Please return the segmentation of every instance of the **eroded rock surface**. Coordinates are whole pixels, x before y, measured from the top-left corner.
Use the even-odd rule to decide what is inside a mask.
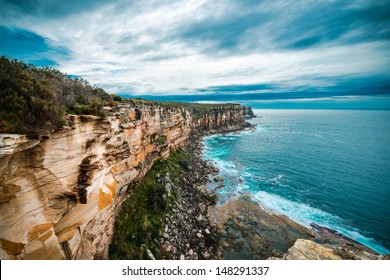
[[[175,149],[185,145],[192,130],[216,131],[221,127],[231,131],[244,125],[242,107],[238,105],[227,105],[217,106],[208,113],[198,116],[196,120],[191,112],[183,108],[168,108],[157,105],[138,105],[130,103],[122,105],[118,112],[109,112],[107,119],[93,116],[69,116],[70,126],[51,134],[49,139],[42,137],[32,141],[21,136],[7,135],[1,138],[0,159],[0,259],[83,259],[106,258],[116,212],[125,197],[128,184],[143,177],[156,159],[168,156],[171,148]]]
[[[376,254],[373,254],[359,248],[357,248],[351,244],[347,245],[333,245],[325,243],[326,244],[319,244],[311,240],[298,239],[295,243],[282,258],[279,259],[290,260],[342,260],[340,259],[349,260],[380,260],[389,259],[389,256],[385,256]],[[269,258],[272,259],[278,259],[278,258]]]
[[[304,238],[314,238],[313,234],[307,229],[284,216],[276,215],[260,208],[258,204],[252,201],[249,196],[244,195],[237,199],[219,206],[210,207],[210,215],[219,229],[219,258],[224,259],[266,259],[270,257],[280,257],[294,244],[297,239]]]

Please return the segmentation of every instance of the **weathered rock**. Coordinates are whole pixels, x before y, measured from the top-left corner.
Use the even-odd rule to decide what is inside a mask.
[[[257,117],[256,116],[253,111],[251,107],[249,106],[243,106],[243,117],[247,119],[253,118]]]
[[[222,177],[218,176],[213,178],[214,182],[223,182],[224,180]]]
[[[146,252],[148,256],[149,259],[152,260],[156,260],[152,252],[147,248],[146,247]]]
[[[291,247],[288,251],[283,257],[283,259],[290,260],[334,260],[341,259],[341,257],[333,252],[333,250],[325,247],[310,240],[298,239],[295,243],[293,247]]]
[[[48,136],[47,132],[38,132],[34,140],[29,140],[22,136],[2,135],[0,146],[0,259],[82,259],[107,258],[108,248],[112,235],[114,219],[122,201],[126,198],[129,183],[142,179],[157,159],[167,157],[170,151],[186,145],[191,133],[195,130],[211,133],[240,129],[244,124],[242,107],[238,105],[217,105],[211,110],[212,114],[205,114],[195,120],[190,111],[182,108],[168,108],[158,105],[136,105],[132,103],[123,104],[117,113],[107,108],[108,118],[103,118],[92,116],[68,116],[69,126]],[[163,145],[153,140],[161,136],[167,139]],[[171,182],[167,181],[166,188],[169,192]]]
[[[298,239],[295,243],[282,258],[271,258],[274,259],[297,260],[338,260],[342,259],[367,260],[381,260],[386,259],[386,256],[381,255],[377,254],[373,254],[351,244],[349,245],[319,244],[314,242],[310,240]]]
[[[304,238],[313,238],[313,234],[307,229],[284,216],[275,215],[260,208],[258,204],[254,202],[247,196],[241,196],[240,198],[220,206],[214,206],[210,208],[210,212],[212,219],[218,227],[220,231],[218,238],[219,247],[218,252],[219,258],[228,259],[266,259],[274,255],[276,248],[284,253],[292,246],[297,239]]]

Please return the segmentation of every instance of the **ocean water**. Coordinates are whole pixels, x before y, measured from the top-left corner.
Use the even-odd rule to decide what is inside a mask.
[[[220,170],[220,176],[224,177],[225,188],[218,190],[219,203],[225,203],[243,192],[250,192],[262,206],[277,213],[286,215],[295,221],[307,227],[313,222],[336,230],[357,241],[381,253],[389,253],[390,245],[390,111],[346,110],[255,110],[255,114],[263,117],[250,120],[257,127],[254,132],[247,131],[239,134],[216,135],[205,138],[204,158],[213,161]]]

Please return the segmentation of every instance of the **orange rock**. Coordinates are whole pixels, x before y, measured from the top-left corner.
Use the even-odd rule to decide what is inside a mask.
[[[17,255],[21,253],[21,252],[24,248],[25,245],[26,244],[13,242],[5,239],[0,239],[2,249],[8,254],[11,255]]]
[[[53,232],[54,231],[48,231],[47,233],[38,238],[41,242],[45,242],[46,240],[52,236]]]
[[[118,166],[117,165],[113,165],[115,166],[111,166],[113,167],[111,168],[114,172],[118,172],[119,170]]]
[[[103,210],[105,207],[109,206],[112,202],[112,194],[106,193],[101,189],[99,191],[99,203],[98,207],[99,211]]]
[[[115,196],[116,188],[116,182],[114,181],[110,184],[104,184],[107,188],[111,190],[112,194],[112,196]]]
[[[42,224],[34,226],[30,231],[28,237],[29,242],[35,239],[43,233],[50,229],[53,225],[55,223],[45,223],[47,224]]]

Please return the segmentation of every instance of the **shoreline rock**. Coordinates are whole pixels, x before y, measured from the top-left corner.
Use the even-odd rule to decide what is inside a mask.
[[[161,250],[169,253],[171,259],[178,260],[217,259],[217,239],[218,229],[216,225],[212,223],[209,214],[209,208],[216,203],[217,199],[216,190],[207,192],[206,187],[210,174],[218,174],[219,170],[210,162],[203,159],[203,136],[218,133],[229,133],[245,130],[243,129],[252,126],[244,121],[243,125],[238,125],[202,133],[194,131],[190,137],[191,140],[185,148],[191,155],[191,163],[189,167],[190,172],[185,175],[181,180],[181,185],[178,189],[177,200],[172,210],[172,214],[167,214],[165,218],[166,223],[163,226],[164,232],[157,242]],[[216,177],[220,183],[219,188],[223,188],[223,178]]]
[[[212,225],[217,229],[216,252],[215,258],[220,259],[314,259],[335,259],[379,260],[390,259],[390,255],[382,255],[370,248],[334,230],[314,224],[309,229],[295,222],[286,216],[274,214],[263,209],[246,194],[222,205],[209,205],[209,218]],[[214,166],[212,162],[208,162],[208,175],[212,176],[214,183],[220,183],[209,192],[217,196],[216,191],[224,186],[222,177],[218,175],[218,168]]]
[[[251,200],[250,196],[244,194],[236,199],[221,205],[210,207],[209,211],[214,223],[219,228],[218,240],[219,244],[218,249],[218,258],[225,259],[267,259],[271,257],[282,257],[285,252],[299,239],[314,239],[313,234],[307,229],[284,216],[278,215],[268,212],[263,209],[256,203]]]

